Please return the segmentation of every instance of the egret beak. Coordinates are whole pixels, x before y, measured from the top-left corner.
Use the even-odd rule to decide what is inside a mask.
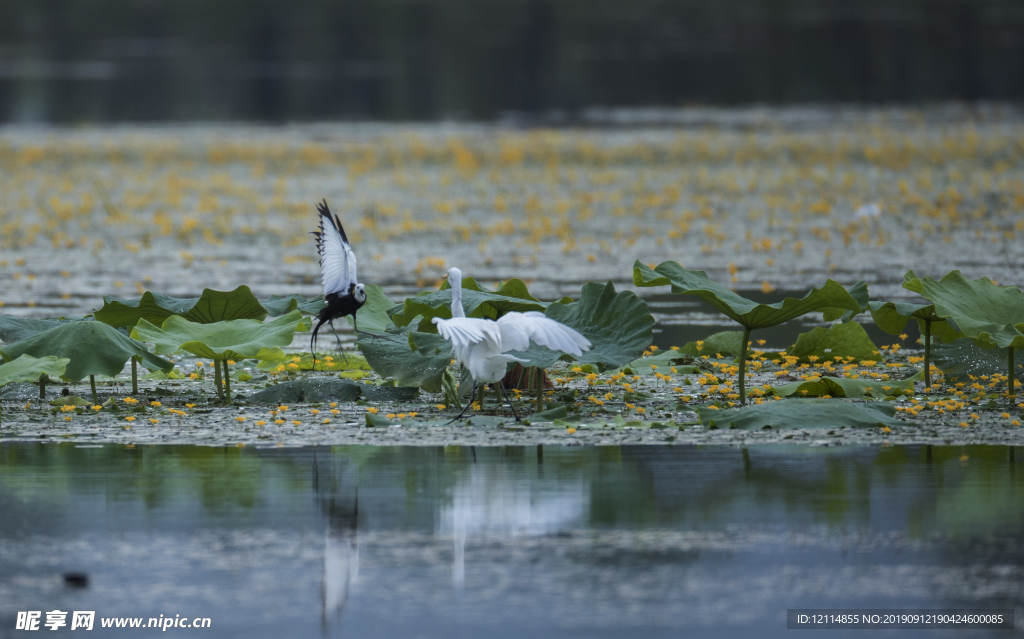
[[[441,279],[447,281],[449,277],[447,273],[443,275]]]

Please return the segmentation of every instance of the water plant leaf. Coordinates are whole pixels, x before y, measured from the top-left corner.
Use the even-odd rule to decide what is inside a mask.
[[[249,395],[245,400],[249,403],[273,404],[277,405],[295,403],[317,403],[327,401],[353,402],[359,399],[361,394],[360,385],[352,381],[333,378],[325,378],[319,377],[283,382]]]
[[[639,261],[634,263],[633,278],[635,286],[648,287],[671,285],[672,293],[697,296],[744,327],[752,330],[774,326],[812,312],[824,312],[827,319],[834,319],[842,316],[845,311],[860,312],[861,306],[842,285],[829,278],[821,287],[812,289],[801,299],[787,297],[782,301],[770,304],[756,303],[709,279],[704,271],[691,271],[672,261],[663,262],[653,270]]]
[[[969,384],[973,382],[969,376],[979,377],[985,375],[1006,374],[1008,370],[1008,349],[987,349],[979,346],[969,339],[960,339],[948,344],[935,344],[932,348],[932,363],[943,371],[945,383],[953,384],[961,382]],[[1024,379],[1024,358],[1015,358],[1015,379]]]
[[[175,364],[149,352],[144,344],[129,338],[116,329],[102,322],[70,322],[45,331],[0,349],[0,355],[9,361],[23,354],[41,357],[50,355],[71,360],[62,376],[69,381],[76,382],[90,375],[101,375],[113,377],[120,373],[129,359],[135,355],[148,370],[171,371]]]
[[[311,298],[296,294],[290,294],[282,297],[274,296],[270,296],[261,302],[262,307],[267,311],[267,315],[271,317],[277,317],[297,309],[305,314],[314,316],[319,315],[320,311],[326,306],[323,295],[321,295]]]
[[[859,428],[884,426],[895,427],[904,423],[894,417],[896,407],[886,402],[859,403],[846,400],[824,399],[791,399],[774,401],[720,411],[701,406],[697,410],[699,420],[706,426],[751,430],[758,430],[766,428],[781,429],[813,429],[845,427]]]
[[[857,282],[847,290],[860,307],[859,311],[846,310],[838,319],[845,324],[858,315],[869,310],[870,298],[867,284],[862,280]],[[835,320],[834,313],[825,313],[825,321]]]
[[[133,337],[153,343],[157,353],[165,354],[184,350],[199,357],[217,360],[238,360],[253,357],[260,359],[280,357],[276,349],[290,344],[297,329],[305,325],[301,311],[296,309],[269,322],[264,322],[251,319],[243,319],[210,323],[197,323],[180,316],[169,316],[161,328],[142,318],[132,331]]]
[[[772,394],[784,397],[823,397],[821,396],[856,398],[867,396],[879,398],[891,395],[914,393],[914,382],[910,380],[893,380],[877,381],[866,379],[854,379],[842,377],[833,377],[825,376],[818,380],[799,381],[775,387],[771,390]]]
[[[13,343],[32,336],[39,333],[73,321],[91,321],[91,319],[83,318],[29,318],[10,315],[0,315],[0,342]]]
[[[652,342],[655,321],[647,304],[630,291],[616,292],[614,284],[610,281],[605,284],[590,282],[583,286],[579,301],[569,303],[553,302],[545,308],[545,315],[578,331],[592,343],[591,349],[576,357],[533,344],[525,351],[512,351],[512,355],[528,360],[523,367],[536,366],[547,369],[560,359],[595,365],[600,371],[621,367],[638,358]]]
[[[639,358],[618,369],[630,375],[651,375],[655,373],[667,374],[698,374],[700,370],[693,358],[676,350],[668,350],[652,356]],[[672,368],[677,369],[673,373]]]
[[[788,354],[800,358],[800,362],[807,362],[811,356],[817,356],[821,361],[833,359],[837,357],[844,358],[851,357],[858,360],[868,360],[880,358],[880,352],[861,325],[855,322],[833,324],[830,328],[816,327],[809,331],[798,336],[795,344],[787,350]]]
[[[935,304],[927,304],[901,303],[875,301],[870,303],[870,312],[873,320],[880,329],[890,334],[897,335],[901,334],[910,320],[916,320],[922,335],[925,335],[925,323],[929,322],[931,326],[931,335],[940,339],[944,342],[949,343],[965,335],[955,329],[944,319],[935,314]]]
[[[38,380],[43,374],[56,378],[64,375],[67,366],[70,362],[70,358],[60,358],[53,356],[48,356],[37,358],[27,354],[23,354],[11,360],[0,365],[0,387],[15,382],[32,382]]]
[[[429,392],[441,392],[441,377],[452,357],[451,345],[438,334],[414,332],[409,327],[393,328],[380,334],[361,333],[357,342],[360,350],[372,368],[380,375],[393,378],[400,386],[418,386]]]
[[[743,331],[723,331],[711,335],[703,339],[698,346],[697,341],[689,342],[680,348],[680,352],[693,357],[709,356],[713,357],[717,354],[730,357],[740,357],[743,335]]]
[[[360,331],[384,332],[395,325],[388,311],[400,309],[401,305],[396,304],[388,298],[379,285],[368,285],[364,288],[367,295],[366,303],[357,312],[357,321]],[[351,326],[353,321],[351,316],[345,316]]]
[[[291,352],[287,353],[280,351],[272,356],[258,360],[257,369],[266,371],[273,370],[283,366],[288,370],[313,370],[313,354],[308,352]],[[348,371],[369,371],[370,367],[363,356],[355,353],[346,353],[344,357],[337,355],[318,355],[315,370],[335,372]]]
[[[965,278],[957,269],[937,281],[930,277],[916,278],[911,271],[905,279],[905,286],[911,290],[919,289],[919,295],[934,303],[936,315],[951,322],[955,328],[984,348],[1000,347],[1017,349],[1024,347],[1024,293],[1015,286],[999,286],[987,278],[972,280]]]
[[[104,306],[93,313],[96,320],[116,327],[133,327],[142,319],[159,326],[170,316],[180,316],[194,323],[211,323],[230,320],[246,319],[263,320],[268,313],[248,287],[243,285],[230,292],[205,289],[199,298],[178,298],[146,291],[140,298],[126,299],[104,296]]]
[[[471,278],[465,278],[462,285],[462,302],[467,317],[495,319],[508,312],[544,311],[548,304],[532,297],[521,280],[513,279],[503,283],[493,292],[487,291]],[[401,327],[408,325],[417,317],[421,318],[417,330],[421,332],[437,332],[436,326],[431,321],[433,317],[451,318],[451,291],[446,280],[440,290],[407,298],[400,311],[393,312],[390,317],[396,326]]]

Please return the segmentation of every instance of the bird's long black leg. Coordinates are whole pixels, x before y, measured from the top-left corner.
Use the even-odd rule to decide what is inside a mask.
[[[508,402],[511,409],[515,418],[516,423],[517,422],[521,421],[516,411],[513,403],[506,393],[502,381],[498,381],[498,387],[504,399]]]
[[[342,352],[344,360],[346,365],[348,364],[347,358],[347,354],[345,352],[342,348],[340,341],[340,337],[337,333],[335,328],[333,325],[333,319],[328,323],[331,327],[332,331],[335,335],[337,340],[338,350]]]
[[[469,400],[466,405],[460,413],[448,423],[451,423],[460,420],[472,404],[475,396],[476,383],[474,379],[473,388]]]

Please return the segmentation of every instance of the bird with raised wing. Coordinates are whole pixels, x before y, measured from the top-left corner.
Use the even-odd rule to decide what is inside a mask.
[[[332,214],[325,200],[317,206],[320,230],[312,233],[316,238],[317,248],[320,258],[320,263],[326,306],[319,312],[317,324],[312,333],[311,342],[315,368],[315,344],[318,331],[323,323],[327,322],[336,336],[340,349],[340,339],[333,325],[333,319],[351,315],[353,324],[357,332],[356,313],[365,303],[367,298],[364,285],[357,282],[357,261],[339,218]]]
[[[462,274],[459,268],[450,268],[447,277],[452,293],[452,319],[432,318],[440,335],[452,344],[455,360],[468,369],[473,381],[473,394],[478,384],[497,383],[501,393],[505,395],[501,382],[506,373],[507,364],[514,361],[526,363],[508,352],[527,350],[531,341],[539,345],[579,357],[592,346],[585,337],[573,329],[549,318],[537,311],[506,313],[496,320],[466,317],[462,302]],[[517,421],[518,419],[514,406],[509,401]],[[454,419],[459,419],[465,413],[465,409]]]

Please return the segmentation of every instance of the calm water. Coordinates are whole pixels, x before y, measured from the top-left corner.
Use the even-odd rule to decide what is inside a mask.
[[[1016,607],[1019,620],[1024,602],[1024,474],[1016,469],[1024,448],[828,447],[475,448],[365,448],[246,449],[7,444],[0,447],[0,636],[27,636],[14,630],[17,610],[96,610],[98,617],[210,616],[216,637],[658,637],[785,636],[785,608],[842,607]],[[193,630],[141,631],[97,629],[86,636],[166,636],[192,634]],[[64,586],[62,575],[73,570],[89,574],[88,588]],[[957,636],[1014,636],[1021,631],[955,631]],[[828,631],[827,637],[865,637],[867,633]]]

